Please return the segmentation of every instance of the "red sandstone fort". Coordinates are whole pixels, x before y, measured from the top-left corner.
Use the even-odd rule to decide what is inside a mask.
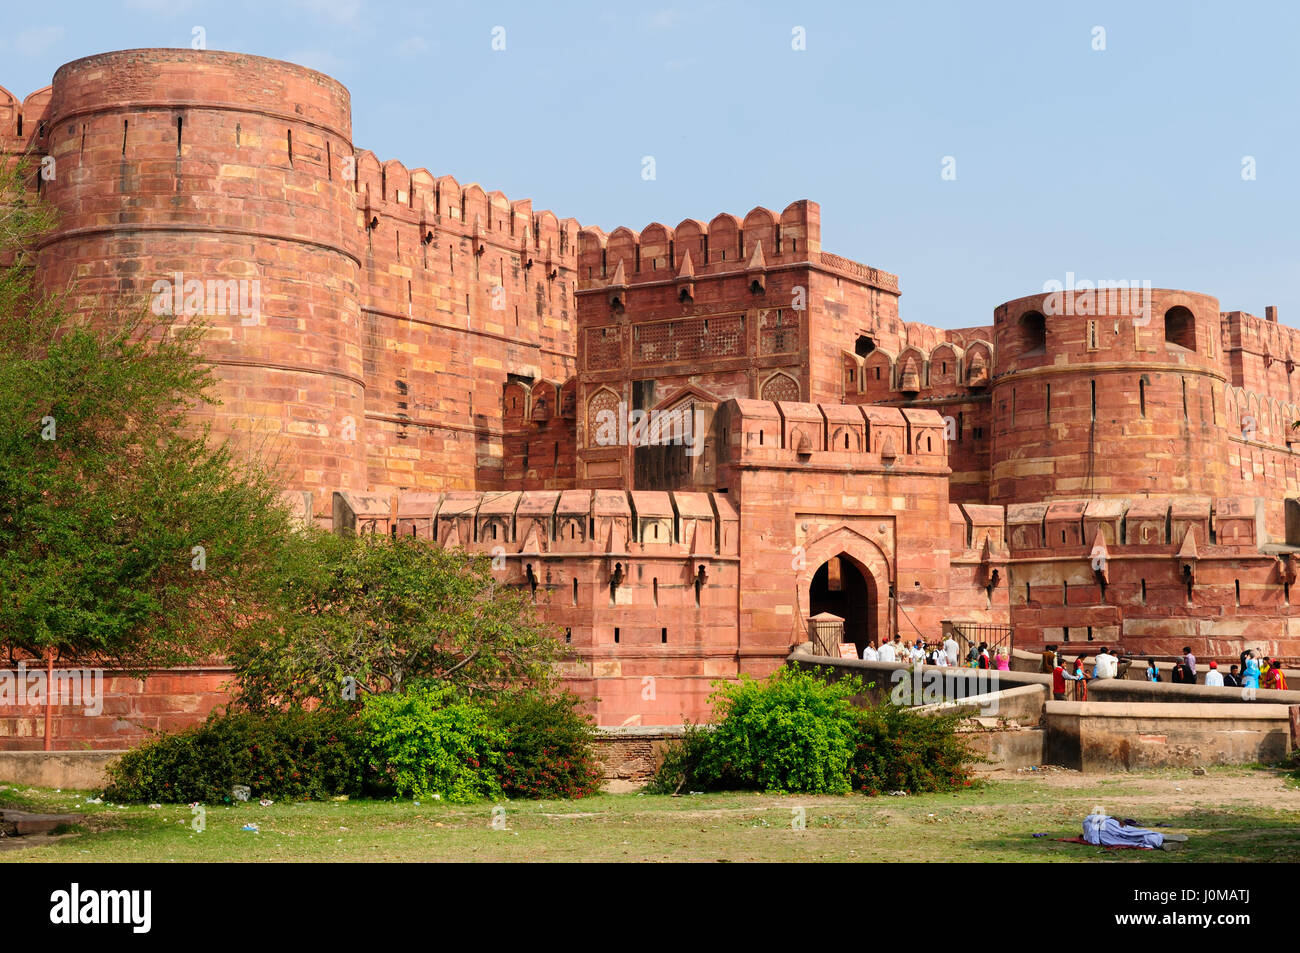
[[[269,437],[286,462],[285,483],[303,518],[342,531],[411,534],[491,554],[575,653],[566,675],[604,724],[668,724],[707,718],[710,680],[773,670],[823,611],[844,618],[845,641],[937,639],[944,624],[1012,626],[1016,647],[1119,645],[1132,654],[1235,656],[1245,645],[1300,656],[1300,617],[1290,605],[1300,538],[1297,331],[1188,291],[1156,289],[1145,295],[1029,294],[996,306],[991,324],[950,330],[900,320],[898,277],[822,250],[816,203],[608,232],[354,147],[349,91],[326,75],[287,63],[228,53],[152,49],[94,55],[60,67],[50,86],[20,101],[0,88],[0,152],[51,158],[56,173],[35,183],[61,216],[38,252],[43,283],[88,303],[101,294],[150,294],[162,282],[258,288],[259,309],[204,313],[222,403],[209,411],[215,432],[239,440]],[[106,709],[98,727],[59,729],[108,747],[137,730],[191,721],[229,674],[217,669],[159,675],[158,695],[187,701]],[[2,719],[8,745],[24,746],[22,719]]]

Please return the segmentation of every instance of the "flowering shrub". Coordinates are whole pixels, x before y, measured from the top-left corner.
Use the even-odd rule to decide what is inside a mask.
[[[971,764],[977,759],[954,729],[961,715],[921,715],[910,709],[886,703],[858,711],[857,743],[852,763],[852,786],[855,791],[871,795],[903,790],[912,793],[946,791],[971,784]]]
[[[602,779],[602,771],[593,754],[594,729],[591,720],[577,709],[579,699],[569,694],[551,695],[532,692],[500,698],[490,711],[491,720],[505,736],[505,748],[500,777],[502,788],[506,796],[520,798],[581,798],[597,791]]]

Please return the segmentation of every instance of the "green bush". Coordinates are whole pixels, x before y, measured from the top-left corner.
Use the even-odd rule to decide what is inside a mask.
[[[703,790],[709,785],[701,775],[700,769],[710,742],[711,727],[686,724],[684,738],[680,741],[671,743],[665,747],[662,759],[646,788],[647,793],[675,795],[684,791]]]
[[[458,804],[503,794],[501,779],[507,734],[491,720],[486,707],[463,700],[454,688],[444,685],[414,688],[404,693],[385,693],[367,696],[360,714],[368,750],[368,762],[379,789],[404,797],[438,797]]]
[[[970,764],[977,760],[954,730],[959,716],[927,716],[887,703],[861,710],[849,700],[864,690],[861,681],[851,677],[828,683],[817,673],[786,666],[761,683],[748,678],[721,687],[714,695],[715,728],[688,727],[686,738],[669,747],[648,789],[653,793],[677,793],[683,790],[754,790],[808,793],[862,793],[943,791],[970,784]]]
[[[104,796],[121,802],[232,802],[234,785],[247,785],[253,799],[304,800],[366,795],[440,798],[455,803],[492,797],[579,798],[594,792],[603,775],[593,753],[594,728],[573,696],[530,692],[507,696],[466,697],[451,685],[414,684],[407,692],[369,695],[356,714],[320,709],[214,714],[201,726],[157,738],[128,753],[109,769],[110,782]]]
[[[352,796],[361,794],[365,785],[365,749],[355,720],[339,713],[297,711],[262,715],[213,713],[203,724],[187,730],[159,737],[129,752],[109,767],[105,798],[120,802],[227,803],[232,802],[234,785],[249,786],[253,799],[292,800],[322,799],[342,794]]]
[[[971,784],[970,766],[977,758],[954,730],[961,714],[936,716],[919,714],[915,710],[886,703],[858,711],[857,744],[852,763],[852,786],[855,791],[871,795],[901,790],[911,793],[946,791]]]
[[[723,685],[712,697],[716,721],[699,768],[700,781],[712,788],[835,794],[849,792],[849,763],[855,749],[855,711],[849,699],[863,690],[859,679],[851,677],[833,683],[794,667],[783,667],[762,683],[745,676],[737,683]]]
[[[603,774],[592,750],[595,734],[592,720],[577,709],[580,700],[570,694],[548,695],[537,691],[500,697],[489,711],[491,721],[505,738],[500,780],[503,792],[507,797],[528,798],[581,798],[599,789]]]

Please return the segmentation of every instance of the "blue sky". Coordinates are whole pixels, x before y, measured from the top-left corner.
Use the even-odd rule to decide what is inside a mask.
[[[1280,305],[1282,322],[1299,325],[1300,69],[1293,51],[1300,35],[1300,4],[1023,3],[454,3],[431,5],[383,0],[99,0],[48,4],[6,4],[7,32],[0,37],[0,83],[21,97],[48,83],[56,67],[71,59],[116,48],[190,45],[194,26],[205,29],[207,46],[287,59],[323,70],[343,81],[353,94],[355,144],[388,158],[471,181],[605,229],[774,208],[803,197],[821,202],[824,249],[900,274],[904,318],[949,327],[991,323],[993,307],[1074,272],[1079,278],[1140,280],[1217,295],[1224,310]],[[656,178],[642,179],[642,157],[654,156]],[[505,27],[505,50],[492,50],[493,28]],[[941,177],[946,156],[955,159],[955,180]],[[1246,156],[1254,157],[1255,179],[1242,179]],[[796,26],[803,28],[806,49],[792,49]],[[1095,27],[1105,28],[1105,50],[1095,50]]]

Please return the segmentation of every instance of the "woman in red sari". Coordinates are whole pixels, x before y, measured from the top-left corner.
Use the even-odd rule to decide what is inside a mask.
[[[1087,678],[1082,661],[1082,657],[1075,657],[1073,668],[1073,677],[1075,680],[1075,692],[1077,701],[1087,701]]]

